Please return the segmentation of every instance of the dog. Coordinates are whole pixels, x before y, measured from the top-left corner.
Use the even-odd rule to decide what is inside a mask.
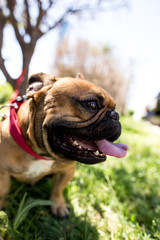
[[[56,204],[50,207],[52,212],[55,216],[64,217],[69,216],[69,208],[63,196],[63,191],[68,182],[73,178],[77,161],[86,164],[94,164],[102,162],[106,160],[106,155],[118,157],[124,157],[127,152],[128,146],[120,143],[112,143],[121,135],[121,125],[119,121],[119,115],[115,110],[115,103],[112,97],[102,88],[84,79],[83,74],[78,74],[76,78],[67,77],[59,78],[43,73],[39,73],[31,76],[28,81],[29,85],[26,92],[27,100],[23,101],[19,106],[11,107],[10,117],[0,122],[0,208],[3,208],[6,197],[9,191],[10,183],[10,177],[14,177],[20,181],[35,182],[49,174],[55,174],[53,187],[50,199]],[[19,131],[26,143],[27,147],[31,149],[35,154],[32,154],[21,147],[21,139],[17,142],[18,137],[14,135],[14,131]],[[19,123],[20,130],[15,130],[15,122],[11,123],[11,114],[14,109],[17,119],[14,121]]]

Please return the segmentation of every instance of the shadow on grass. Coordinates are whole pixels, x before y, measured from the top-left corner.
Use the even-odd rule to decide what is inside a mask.
[[[32,209],[27,217],[23,223],[18,229],[19,233],[17,235],[16,240],[50,240],[88,240],[99,239],[97,231],[95,227],[91,225],[87,216],[75,216],[73,208],[71,206],[71,213],[69,218],[61,220],[56,219],[51,215],[49,207],[38,206]],[[43,179],[32,186],[24,183],[20,183],[13,179],[12,182],[11,190],[5,205],[5,211],[9,217],[11,225],[17,210],[20,202],[25,192],[27,192],[27,198],[40,199],[49,199],[52,183],[52,177],[48,176]],[[67,195],[67,190],[64,194]]]
[[[156,182],[156,180],[151,181],[153,182],[148,182],[147,178],[145,174],[141,174],[140,170],[134,169],[131,173],[127,171],[124,167],[117,169],[111,169],[114,176],[114,180],[113,187],[117,197],[121,203],[123,203],[124,210],[125,214],[129,221],[136,223],[137,221],[141,226],[145,226],[147,232],[153,236],[152,232],[153,230],[153,220],[154,222],[154,231],[160,231],[160,221],[159,217],[160,213],[160,195],[159,186]]]

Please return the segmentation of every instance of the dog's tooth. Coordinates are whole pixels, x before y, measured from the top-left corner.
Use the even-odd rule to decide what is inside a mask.
[[[82,149],[82,146],[78,145],[78,148],[81,149]]]
[[[98,156],[100,153],[98,150],[94,152],[94,155]]]
[[[106,156],[106,155],[102,153],[98,154],[102,157]]]
[[[75,141],[77,140],[73,141],[73,144],[77,146],[79,145],[77,141]]]

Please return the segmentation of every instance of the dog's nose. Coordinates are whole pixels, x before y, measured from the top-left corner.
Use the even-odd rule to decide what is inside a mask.
[[[111,118],[115,120],[119,120],[119,114],[115,111],[110,109],[110,110],[107,111],[107,117]]]

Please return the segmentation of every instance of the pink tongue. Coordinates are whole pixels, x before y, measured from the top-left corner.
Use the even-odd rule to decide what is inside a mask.
[[[125,157],[127,153],[127,151],[129,147],[127,145],[120,143],[113,143],[106,140],[100,140],[95,142],[100,152],[101,152],[107,155],[114,156],[120,158]]]
[[[76,141],[84,148],[90,149],[90,150],[94,151],[98,150],[103,153],[107,155],[114,156],[120,158],[125,157],[129,148],[127,145],[120,143],[113,143],[106,140],[94,141],[96,142],[88,141],[83,141],[75,137]]]

